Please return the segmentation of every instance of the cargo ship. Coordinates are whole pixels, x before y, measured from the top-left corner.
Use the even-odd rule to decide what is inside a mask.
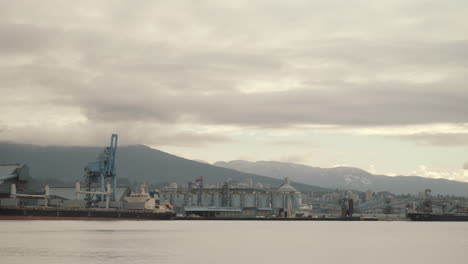
[[[131,193],[120,201],[110,201],[109,198],[104,201],[95,201],[89,208],[87,201],[78,199],[74,200],[66,200],[48,199],[49,195],[49,188],[46,186],[44,195],[34,195],[16,194],[15,187],[13,183],[11,197],[7,199],[1,199],[0,214],[0,220],[168,220],[174,218],[176,215],[171,204],[166,201],[161,204],[158,192],[145,193],[143,185],[141,193]],[[29,206],[24,204],[23,198],[31,199],[36,197],[38,204],[34,206]],[[110,188],[108,185],[108,191],[106,197],[110,197]],[[79,183],[76,183],[76,189],[80,189]],[[81,193],[79,190],[77,194]]]
[[[437,213],[417,212],[406,213],[407,218],[412,221],[468,221],[468,214],[462,213]]]
[[[457,206],[448,210],[445,203],[442,204],[442,212],[433,212],[433,203],[431,199],[431,189],[426,189],[424,193],[424,200],[417,208],[413,208],[413,210],[406,213],[406,217],[412,221],[468,221],[468,208],[461,206]]]
[[[0,220],[171,220],[176,214],[172,212],[158,212],[150,210],[127,210],[123,209],[109,210],[97,208],[85,208],[81,209],[75,208],[55,208],[27,207],[20,208],[16,207],[0,207]]]

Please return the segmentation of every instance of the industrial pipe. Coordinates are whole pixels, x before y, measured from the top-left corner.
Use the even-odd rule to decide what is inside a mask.
[[[10,175],[6,176],[1,176],[0,179],[0,184],[7,180],[12,179],[18,177],[17,175]]]

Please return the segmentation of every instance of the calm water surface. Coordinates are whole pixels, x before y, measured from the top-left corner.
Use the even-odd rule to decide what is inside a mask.
[[[365,222],[297,222],[185,221],[54,221],[0,221],[0,263],[63,263],[67,264],[80,263],[146,263],[260,263],[264,264],[281,263],[429,263],[445,264],[468,263],[468,223]]]

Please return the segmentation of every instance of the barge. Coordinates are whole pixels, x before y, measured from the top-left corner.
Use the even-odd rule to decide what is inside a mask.
[[[169,220],[176,216],[174,212],[160,212],[152,210],[136,210],[114,209],[86,208],[55,208],[33,207],[25,207],[21,208],[9,207],[0,207],[0,220]]]
[[[436,213],[416,212],[406,213],[407,218],[412,221],[464,221],[468,221],[468,214],[464,213],[454,213],[450,214],[446,213]]]

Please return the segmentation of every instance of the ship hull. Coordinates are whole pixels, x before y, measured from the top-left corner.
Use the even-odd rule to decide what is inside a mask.
[[[280,218],[276,217],[266,218],[244,217],[236,217],[232,218],[224,217],[176,217],[172,220],[184,220],[207,221],[376,221],[379,219],[372,218],[350,217],[340,217],[318,218]]]
[[[51,208],[0,208],[0,220],[171,220],[175,215],[175,213],[169,212],[156,212],[148,210],[125,210],[85,209],[73,209]]]
[[[423,213],[407,213],[407,217],[412,221],[460,221],[458,222],[464,221],[468,221],[468,214],[443,214]]]

